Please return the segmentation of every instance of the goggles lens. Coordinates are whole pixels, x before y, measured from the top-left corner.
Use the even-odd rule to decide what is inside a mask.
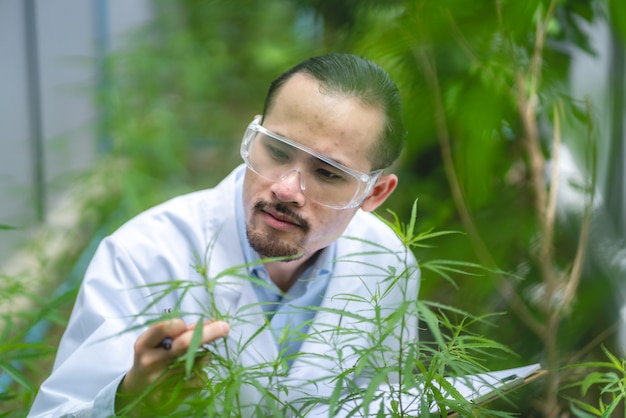
[[[331,208],[340,209],[355,207],[361,204],[372,188],[383,170],[379,170],[368,174],[362,173],[340,164],[300,144],[272,132],[259,125],[259,118],[256,118],[248,127],[244,136],[241,147],[241,155],[248,168],[257,174],[271,181],[279,181],[295,172],[299,175],[301,190],[306,197],[318,203]]]

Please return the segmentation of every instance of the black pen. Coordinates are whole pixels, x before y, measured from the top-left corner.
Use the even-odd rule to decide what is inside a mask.
[[[164,349],[169,351],[172,347],[173,338],[169,337],[165,337],[159,345],[159,347],[161,347]],[[172,312],[172,308],[166,308],[161,312],[166,313],[170,313]]]
[[[159,347],[161,347],[166,350],[170,350],[172,348],[172,344],[173,340],[171,337],[165,337],[159,345]]]

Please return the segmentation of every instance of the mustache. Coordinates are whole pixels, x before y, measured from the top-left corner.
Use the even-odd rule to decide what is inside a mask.
[[[275,211],[284,215],[292,219],[299,226],[306,232],[308,232],[310,228],[309,222],[294,211],[286,205],[280,203],[276,204],[272,204],[265,201],[258,201],[254,206],[254,210],[258,211],[262,211],[267,208],[271,208]]]

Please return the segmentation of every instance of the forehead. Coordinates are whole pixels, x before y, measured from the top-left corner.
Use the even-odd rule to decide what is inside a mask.
[[[263,125],[268,129],[301,144],[346,166],[364,172],[371,171],[370,153],[381,136],[385,118],[382,110],[365,104],[356,97],[340,93],[331,92],[321,86],[320,82],[305,74],[295,74],[279,89],[264,119]]]

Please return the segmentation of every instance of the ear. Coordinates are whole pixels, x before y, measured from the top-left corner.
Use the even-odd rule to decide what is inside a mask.
[[[361,205],[362,210],[369,212],[374,210],[384,203],[388,196],[393,192],[397,185],[398,179],[395,174],[388,174],[386,175],[382,175],[378,180],[369,196],[365,199]]]

